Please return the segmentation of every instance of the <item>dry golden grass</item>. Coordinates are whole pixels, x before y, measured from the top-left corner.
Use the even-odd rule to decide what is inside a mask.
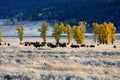
[[[39,50],[33,47],[34,46],[28,47],[21,46],[19,45],[19,41],[16,37],[14,40],[4,38],[5,41],[3,42],[10,42],[11,44],[11,46],[9,47],[5,46],[1,46],[0,48],[1,56],[4,57],[8,57],[12,55],[14,59],[8,64],[2,65],[0,65],[0,72],[19,72],[24,73],[29,75],[33,75],[29,73],[31,73],[32,72],[36,74],[56,74],[67,75],[65,74],[73,75],[84,76],[84,77],[92,75],[102,77],[120,77],[120,68],[118,67],[112,66],[106,67],[104,63],[102,62],[101,61],[99,66],[87,65],[81,64],[81,62],[84,62],[94,60],[103,61],[116,62],[120,62],[120,56],[118,55],[108,56],[110,55],[104,56],[93,56],[95,55],[88,56],[88,55],[90,51],[90,55],[91,54],[98,52],[101,54],[103,52],[112,52],[112,53],[116,52],[120,52],[120,44],[119,46],[120,40],[117,40],[115,44],[117,47],[118,48],[113,48],[113,45],[103,45],[97,46],[94,48],[84,48],[74,49],[69,46],[66,48],[61,48],[51,49],[47,47],[44,47],[44,49],[50,49],[48,50]],[[20,58],[17,55],[23,53],[21,54],[25,54],[24,57],[23,57],[19,59],[23,60],[27,61],[27,62],[23,64],[19,64],[14,61],[16,58]],[[25,41],[30,41],[28,40],[35,41],[43,41],[39,38],[25,38],[24,42]],[[32,56],[28,58],[29,57],[26,57],[28,53],[24,53],[24,51],[32,51]],[[88,39],[84,42],[87,44],[94,44],[92,40],[90,39]],[[56,42],[52,39],[48,39],[49,42]],[[60,52],[67,52],[64,54],[60,54]],[[60,41],[65,42],[65,38]],[[54,54],[48,53],[46,52],[54,52]],[[73,60],[77,60],[79,61],[78,63]],[[80,55],[79,57],[73,55]],[[41,57],[41,55],[45,56],[46,57]],[[81,55],[84,54],[86,55],[83,56]],[[75,44],[73,40],[72,42]],[[84,53],[88,53],[88,54],[86,54]],[[86,57],[87,55],[88,57]],[[53,56],[50,56],[51,55]],[[58,57],[55,57],[56,56]]]

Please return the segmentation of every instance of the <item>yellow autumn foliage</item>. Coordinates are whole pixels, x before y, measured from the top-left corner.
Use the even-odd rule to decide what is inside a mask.
[[[47,22],[43,22],[40,29],[38,29],[38,32],[41,32],[41,37],[42,37],[44,42],[46,42],[46,38],[48,29],[48,23]]]
[[[0,28],[0,44],[2,41],[2,30]]]
[[[69,44],[72,39],[72,29],[70,25],[68,25],[70,24],[66,25],[65,29],[66,28],[67,37]]]
[[[17,31],[18,29],[18,32],[19,40],[22,41],[24,37],[24,26],[22,25],[18,25],[16,29]]]
[[[81,44],[82,43],[83,43],[85,39],[85,35],[87,23],[83,21],[81,22],[79,22],[79,26],[74,26],[73,29],[73,36],[76,42]]]
[[[62,33],[65,33],[66,28],[65,27],[63,23],[60,24],[60,26],[57,22],[56,24],[55,22],[53,32],[53,36],[58,44],[59,42],[59,41],[61,38]]]
[[[106,44],[104,43],[108,44],[112,43],[113,45],[113,43],[116,39],[116,28],[113,23],[109,22],[109,23],[104,22],[103,24],[94,23],[92,24],[93,28],[94,41],[99,43],[102,44]]]

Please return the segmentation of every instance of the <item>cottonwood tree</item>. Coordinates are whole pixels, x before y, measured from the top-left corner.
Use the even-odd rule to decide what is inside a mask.
[[[93,36],[94,42],[97,42],[99,40],[97,39],[99,35],[97,34],[99,34],[98,30],[99,32],[98,27],[99,29],[99,24],[98,23],[94,23],[92,24],[93,28]]]
[[[73,36],[76,42],[81,44],[81,42],[82,44],[84,40],[84,36],[80,27],[78,26],[73,26]]]
[[[80,44],[84,42],[85,38],[85,35],[87,23],[83,21],[81,22],[79,22],[79,26],[74,26],[73,29],[73,36],[76,42]]]
[[[108,44],[112,43],[113,44],[116,39],[116,28],[113,23],[109,22],[109,23],[104,22],[103,24],[94,23],[92,24],[93,28],[94,41],[101,44],[106,44],[104,43]]]
[[[2,41],[2,30],[0,28],[0,45]]]
[[[38,32],[41,32],[41,37],[42,37],[44,42],[46,42],[46,39],[48,28],[49,27],[47,22],[43,22],[40,29],[38,29]]]
[[[65,29],[66,28],[67,37],[69,44],[71,42],[72,38],[72,29],[70,25],[68,25],[70,24],[66,25]]]
[[[17,31],[18,29],[18,36],[20,41],[22,41],[24,37],[24,26],[22,25],[18,25],[16,29]]]
[[[60,24],[60,26],[57,22],[56,24],[55,22],[53,32],[53,36],[58,44],[61,38],[61,36],[64,32],[65,34],[65,27],[63,23]]]
[[[87,22],[83,21],[79,22],[79,25],[83,33],[87,32],[86,31]]]
[[[111,32],[111,43],[113,44],[116,39],[116,28],[113,22],[112,24],[111,21],[109,24]]]
[[[80,23],[79,21],[79,26],[82,32],[81,33],[81,37],[82,35],[81,40],[82,42],[80,43],[83,43],[85,39],[85,35],[87,23],[88,22],[82,21]]]

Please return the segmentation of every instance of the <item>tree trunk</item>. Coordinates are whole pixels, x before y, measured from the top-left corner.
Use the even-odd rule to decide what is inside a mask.
[[[113,40],[111,41],[112,45],[114,44]]]
[[[59,43],[59,40],[57,40],[57,43]]]
[[[70,43],[70,40],[68,40],[68,43]]]
[[[43,42],[46,42],[46,39],[43,39]]]

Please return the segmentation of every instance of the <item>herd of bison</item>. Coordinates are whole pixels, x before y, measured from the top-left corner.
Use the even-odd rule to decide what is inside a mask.
[[[64,48],[68,46],[70,44],[68,43],[60,43],[52,44],[54,43],[41,42],[42,43],[38,42],[23,42],[25,43],[20,43],[20,45],[29,46],[34,46],[36,48],[48,46],[48,47],[53,48],[61,47]],[[86,47],[95,48],[97,46],[93,45],[81,44],[71,44],[70,47],[73,48]],[[2,44],[0,42],[0,46],[1,45],[11,46],[10,43],[6,43]],[[116,46],[113,46],[113,48],[116,48]],[[101,44],[96,44],[99,45]]]
[[[64,48],[68,46],[66,45],[69,45],[69,43],[55,43],[57,44],[43,42],[39,43],[41,42],[26,42],[25,41],[24,46],[29,46],[33,45],[35,48],[47,46],[51,48],[55,48],[60,47]],[[89,45],[83,44],[79,45],[71,44],[71,46],[70,44],[71,48],[75,48],[84,47],[95,47],[95,45]]]

